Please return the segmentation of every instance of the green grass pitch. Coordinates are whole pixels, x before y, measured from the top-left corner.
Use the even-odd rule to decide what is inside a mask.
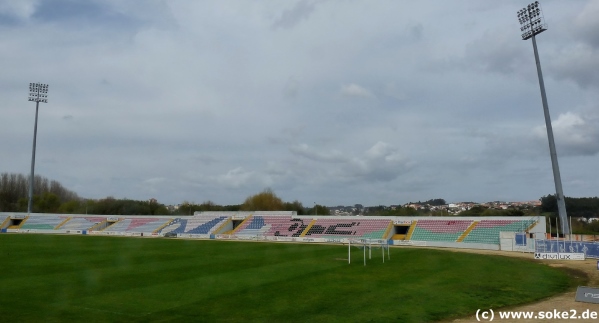
[[[0,234],[0,306],[3,316],[13,322],[70,321],[103,322],[191,321],[210,322],[424,322],[473,315],[478,308],[497,308],[540,299],[569,289],[578,283],[562,271],[534,262],[502,257],[410,248],[391,248],[391,259],[382,264],[381,250],[373,250],[373,259],[363,266],[362,250],[352,248],[352,264],[347,264],[347,246],[188,240],[16,234]]]

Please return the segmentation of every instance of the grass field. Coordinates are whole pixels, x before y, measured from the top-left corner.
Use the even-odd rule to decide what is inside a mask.
[[[424,249],[391,248],[391,258],[383,264],[380,252],[373,252],[373,259],[363,266],[361,249],[352,248],[352,265],[347,265],[347,246],[298,244],[207,241],[192,241],[188,240],[16,234],[0,234],[0,306],[3,317],[9,317],[11,322],[26,321],[62,321],[113,322],[117,321],[294,322],[426,322],[474,314],[478,308],[495,308],[536,300],[571,288],[578,283],[563,272],[538,263],[503,257],[458,253]]]

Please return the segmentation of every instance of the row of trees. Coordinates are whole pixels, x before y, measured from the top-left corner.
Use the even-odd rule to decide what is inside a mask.
[[[419,201],[415,203],[416,204],[426,205],[435,206],[447,205],[447,203],[444,199],[438,198],[436,199],[430,199],[424,202]],[[415,204],[412,202],[407,203],[410,204]]]
[[[599,197],[575,198],[565,197],[566,211],[567,209],[568,216],[588,218],[599,218]],[[558,213],[557,199],[556,199],[555,195],[548,195],[541,198],[541,211],[556,214]]]
[[[57,212],[62,203],[72,201],[80,200],[77,194],[63,187],[59,182],[39,176],[35,176],[33,186],[33,210],[37,212]],[[30,182],[28,177],[21,174],[7,173],[2,173],[0,176],[0,211],[25,212],[27,209]]]
[[[159,203],[155,200],[141,201],[108,197],[104,199],[94,200],[80,198],[76,193],[65,188],[59,182],[36,175],[34,182],[33,212],[42,213],[92,214],[105,215],[190,215],[197,211],[295,211],[299,215],[315,214],[322,215],[329,215],[330,211],[326,206],[319,205],[309,208],[305,208],[300,201],[285,202],[269,189],[248,197],[241,205],[218,205],[210,201],[199,204],[184,202],[175,210],[170,210],[164,205]],[[0,212],[26,212],[28,203],[29,177],[21,174],[1,173],[0,178]],[[499,210],[482,206],[476,206],[457,215],[461,216],[517,216],[541,214],[551,216],[557,216],[557,202],[554,195],[542,196],[540,208],[524,210],[518,209]],[[585,198],[572,198],[566,197],[566,206],[569,216],[587,218],[599,218],[599,197]],[[365,208],[364,215],[375,216],[444,216],[449,215],[446,210],[417,210],[410,207],[398,207],[392,209],[382,206]],[[439,205],[446,205],[445,199],[434,199],[418,204]]]
[[[571,221],[572,226],[571,227],[572,232],[575,234],[593,234],[595,235],[599,233],[599,221],[592,221],[588,222],[583,218],[576,218]],[[553,229],[555,233],[555,225]]]
[[[197,211],[268,211],[296,211],[298,215],[314,214],[315,210],[314,208],[308,209],[303,207],[302,203],[298,201],[289,202],[285,202],[280,198],[270,189],[267,189],[262,192],[251,196],[246,199],[242,205],[228,205],[224,206],[218,205],[210,201],[205,202],[201,204],[196,204],[185,202],[179,205],[178,209],[173,211],[173,214],[182,215],[190,215]],[[317,214],[328,215],[330,211],[325,206],[315,205]]]
[[[373,216],[456,216],[445,209],[437,209],[433,210],[425,208],[421,209],[415,209],[411,207],[401,207],[399,206],[394,209],[390,209],[384,206],[377,207],[369,207],[365,210],[364,215]],[[459,216],[515,216],[534,215],[538,213],[533,210],[527,210],[509,209],[505,210],[501,209],[496,209],[483,206],[476,206],[468,210],[462,211],[456,215]]]
[[[170,210],[164,205],[155,200],[141,201],[126,199],[116,199],[112,197],[97,200],[80,198],[76,193],[65,188],[58,182],[39,176],[34,177],[34,191],[32,212],[39,213],[85,214],[108,215],[190,215],[197,211],[296,211],[298,215],[310,214],[329,215],[329,210],[325,206],[317,205],[313,208],[304,208],[300,201],[285,202],[269,189],[247,198],[243,204],[221,206],[209,201],[199,204],[184,202],[176,209]],[[29,177],[21,174],[1,173],[0,178],[0,212],[26,212],[28,203]]]
[[[566,210],[568,217],[572,217],[572,224],[571,229],[574,234],[597,234],[599,231],[599,221],[590,219],[599,218],[599,197],[575,198],[565,197]],[[558,212],[557,200],[555,195],[548,195],[541,198],[541,211],[545,215],[549,215],[549,221],[554,224],[554,230],[557,222]]]
[[[538,208],[518,209],[514,208],[500,209],[479,205],[473,207],[468,210],[460,212],[457,216],[525,216],[544,215],[553,217],[557,216],[558,210],[557,201],[555,195],[548,195],[541,198],[541,206]],[[586,223],[591,218],[599,218],[599,197],[593,197],[577,198],[565,197],[565,203],[568,216],[576,218],[585,218]],[[442,216],[449,215],[446,210],[438,210],[424,209],[416,210],[410,207],[402,208],[398,207],[394,210],[390,210],[383,206],[378,207],[369,207],[365,215],[417,216]],[[445,199],[434,199],[423,202],[418,202],[418,204],[431,206],[446,205]],[[599,224],[597,226],[599,230]]]

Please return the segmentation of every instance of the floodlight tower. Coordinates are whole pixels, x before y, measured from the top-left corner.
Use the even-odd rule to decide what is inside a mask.
[[[36,145],[37,129],[39,104],[39,102],[47,103],[48,84],[36,83],[30,83],[29,88],[29,97],[28,101],[36,102],[36,112],[35,117],[34,132],[32,154],[31,168],[30,179],[29,196],[28,205],[28,213],[31,213],[32,209],[33,194],[34,182],[34,171],[35,161]]]
[[[521,25],[522,37],[523,40],[532,39],[534,53],[540,88],[548,139],[554,179],[559,216],[561,221],[563,234],[570,232],[565,205],[565,200],[562,188],[561,178],[559,168],[552,127],[548,106],[545,89],[535,36],[539,34],[547,29],[539,2],[535,1],[517,12],[518,19]]]

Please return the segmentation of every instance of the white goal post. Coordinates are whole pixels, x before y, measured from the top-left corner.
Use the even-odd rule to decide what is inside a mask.
[[[389,245],[388,240],[380,239],[353,238],[352,238],[346,239],[346,242],[341,243],[348,243],[348,264],[351,264],[351,249],[352,245],[355,247],[361,247],[363,250],[364,266],[366,266],[366,249],[368,249],[368,259],[372,259],[372,248],[377,247],[381,249],[383,264],[385,261],[385,249],[387,252],[387,259],[390,259]]]

